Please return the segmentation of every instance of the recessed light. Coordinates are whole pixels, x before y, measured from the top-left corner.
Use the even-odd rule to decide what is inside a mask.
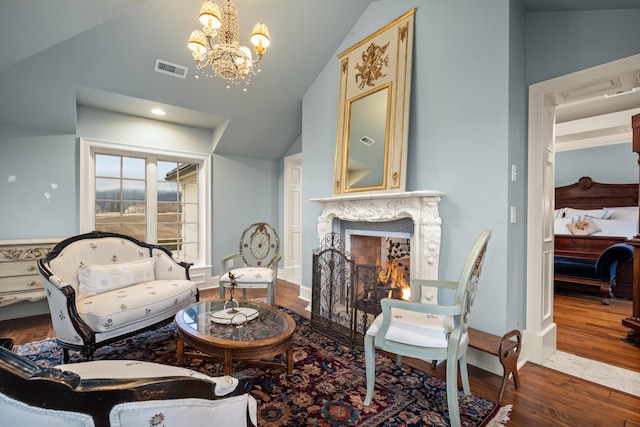
[[[151,112],[152,114],[162,116],[166,115],[166,112],[163,110],[159,108],[155,108],[151,110]]]

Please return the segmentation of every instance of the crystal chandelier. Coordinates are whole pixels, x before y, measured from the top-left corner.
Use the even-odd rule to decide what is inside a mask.
[[[260,62],[270,43],[270,39],[267,27],[262,23],[256,24],[252,32],[250,39],[258,58],[254,59],[248,47],[239,45],[238,24],[238,9],[231,0],[226,0],[220,8],[212,1],[205,1],[200,11],[199,20],[204,26],[202,31],[198,30],[193,31],[189,39],[188,46],[191,50],[196,64],[196,69],[211,77],[216,76],[226,79],[230,83],[241,84],[248,85],[251,76],[260,72]],[[217,44],[213,43],[217,35]],[[209,66],[213,73],[209,73]]]

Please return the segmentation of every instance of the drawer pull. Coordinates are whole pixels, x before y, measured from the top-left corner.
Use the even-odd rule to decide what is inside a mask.
[[[37,268],[36,267],[32,265],[30,266],[29,266],[27,270],[29,271],[33,271]]]
[[[30,287],[35,285],[37,283],[33,280],[31,280],[27,283],[28,287],[29,285]]]

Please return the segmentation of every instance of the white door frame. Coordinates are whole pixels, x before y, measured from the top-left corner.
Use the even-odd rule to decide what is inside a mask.
[[[553,197],[555,185],[553,179],[549,179],[548,154],[553,164],[553,128],[555,109],[561,102],[561,93],[597,83],[622,73],[640,69],[640,55],[635,55],[626,58],[535,84],[529,87],[528,173],[527,267],[526,284],[526,328],[524,332],[526,359],[538,364],[543,364],[556,349],[556,325],[553,321],[553,250],[548,251],[549,243],[553,244],[553,229],[549,230],[545,225],[545,220],[549,221],[548,215],[553,211],[554,201]],[[546,152],[551,146],[551,153]]]
[[[284,253],[283,268],[281,276],[284,280],[300,285],[302,284],[302,259],[301,216],[301,181],[302,153],[298,153],[284,158]]]

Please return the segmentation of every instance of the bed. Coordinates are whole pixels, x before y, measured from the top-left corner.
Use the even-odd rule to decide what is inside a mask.
[[[631,299],[633,278],[633,248],[624,242],[638,234],[638,184],[606,184],[595,182],[589,177],[583,177],[573,184],[555,188],[555,238],[554,277],[556,289],[566,289],[589,293],[597,292],[601,294],[603,304],[608,304],[610,297],[614,295],[614,287],[616,297]]]

